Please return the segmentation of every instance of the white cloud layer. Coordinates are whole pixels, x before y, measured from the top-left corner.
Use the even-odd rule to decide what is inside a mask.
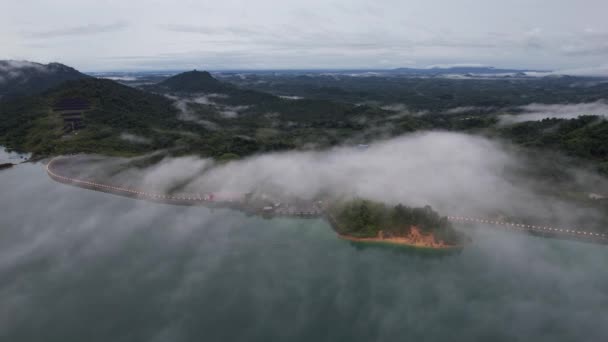
[[[218,165],[209,160],[195,157],[169,158],[160,163],[143,170],[129,169],[113,175],[112,182],[131,185],[147,191],[170,192],[178,188],[180,193],[199,194],[215,191],[244,193],[257,191],[310,198],[326,193],[341,195],[356,195],[389,203],[402,203],[412,206],[431,205],[444,215],[494,216],[498,213],[537,218],[543,223],[550,222],[558,223],[566,227],[581,224],[583,217],[590,220],[603,214],[589,209],[574,207],[558,199],[544,196],[538,189],[538,180],[520,175],[521,171],[541,167],[542,161],[535,159],[533,164],[523,156],[511,152],[509,148],[483,138],[460,134],[435,132],[410,135],[373,144],[367,149],[344,147],[318,152],[288,152],[262,155]],[[568,185],[586,187],[594,192],[608,193],[608,182],[587,172],[574,170],[570,171],[572,178]],[[104,170],[103,163],[89,165],[83,172]],[[550,158],[549,162],[555,162],[556,158]]]
[[[608,2],[600,0],[587,0],[583,6],[579,2],[540,0],[531,7],[528,1],[469,0],[466,4],[436,0],[385,0],[374,2],[360,0],[308,1],[298,0],[282,2],[267,0],[248,2],[229,0],[213,3],[187,0],[150,2],[142,0],[124,1],[40,0],[35,5],[28,1],[6,2],[0,15],[0,45],[5,58],[37,60],[43,62],[58,60],[85,70],[140,69],[188,69],[195,67],[210,69],[243,68],[317,68],[356,67],[379,68],[457,64],[548,69],[578,69],[605,64],[608,53],[608,25],[604,13],[608,12]]]
[[[523,113],[501,115],[500,119],[503,124],[508,124],[529,121],[539,121],[547,118],[570,119],[576,118],[582,115],[595,115],[604,117],[608,117],[608,103],[605,101],[596,101],[598,102],[571,104],[544,104],[534,103],[520,107]]]

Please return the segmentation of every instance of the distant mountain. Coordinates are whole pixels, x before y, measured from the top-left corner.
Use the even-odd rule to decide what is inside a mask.
[[[158,84],[160,86],[176,92],[201,92],[208,93],[225,92],[231,90],[233,87],[214,78],[209,72],[193,70],[194,71],[185,72],[171,77]]]
[[[280,98],[270,94],[253,90],[243,89],[230,83],[223,82],[215,78],[208,72],[195,70],[178,74],[167,79],[157,84],[151,85],[145,85],[140,88],[159,93],[172,93],[170,92],[196,94],[200,93],[213,94],[220,94],[225,96],[213,99],[215,102],[227,105],[253,105],[271,102],[281,102]]]
[[[54,87],[66,81],[86,78],[90,77],[70,67],[59,63],[42,64],[26,61],[4,60],[0,62],[0,99],[4,99],[16,96],[37,94]]]
[[[499,69],[492,67],[449,67],[445,68],[435,67],[433,68],[400,68],[394,69],[391,71],[398,74],[407,75],[422,75],[429,76],[434,75],[457,74],[512,74],[522,73],[531,70],[507,69]]]

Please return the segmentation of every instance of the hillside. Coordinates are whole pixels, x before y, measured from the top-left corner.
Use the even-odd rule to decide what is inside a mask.
[[[39,155],[58,154],[76,152],[89,152],[114,154],[143,152],[170,146],[175,137],[159,135],[156,130],[180,129],[185,124],[176,118],[176,110],[166,98],[121,85],[109,80],[87,78],[67,82],[38,96],[25,97],[4,103],[0,110],[0,143],[10,148],[32,152]],[[72,101],[76,100],[87,104],[86,108],[75,114],[84,127],[75,130],[66,128],[66,114],[54,108],[64,100]],[[139,143],[134,143],[137,139],[124,139],[130,137],[143,136]]]
[[[66,82],[41,94],[6,101],[0,109],[0,144],[12,149],[31,152],[39,156],[84,152],[112,155],[134,155],[163,149],[173,154],[194,154],[219,158],[231,158],[278,150],[330,146],[343,140],[335,138],[336,134],[345,137],[352,136],[365,127],[352,121],[356,116],[365,114],[370,108],[317,100],[292,101],[256,91],[242,90],[211,78],[207,73],[195,72],[177,76],[167,84],[186,79],[191,84],[206,84],[212,87],[194,86],[179,89],[226,89],[225,93],[200,101],[201,93],[168,92],[161,95],[122,85],[111,80],[90,78]]]
[[[531,121],[514,124],[500,129],[499,133],[502,138],[508,139],[519,145],[538,149],[557,150],[569,155],[599,162],[599,171],[608,175],[608,121],[599,116],[588,116],[581,116],[575,119],[546,119],[539,121]]]
[[[5,99],[17,96],[24,96],[37,94],[54,87],[66,81],[86,78],[90,77],[70,67],[58,63],[42,64],[24,61],[0,60],[0,99]]]
[[[236,105],[257,104],[270,101],[277,102],[280,98],[266,93],[253,90],[248,90],[237,87],[230,83],[223,82],[215,78],[207,71],[197,71],[195,70],[178,74],[167,79],[157,84],[144,86],[144,89],[156,92],[185,95],[183,94],[210,94],[215,95],[214,102],[221,103],[227,105]]]

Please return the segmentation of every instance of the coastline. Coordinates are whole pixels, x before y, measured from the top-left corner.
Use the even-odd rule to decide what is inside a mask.
[[[343,234],[340,233],[339,225],[336,219],[326,210],[325,217],[331,227],[340,239],[359,244],[365,244],[372,245],[374,244],[390,246],[405,247],[421,250],[446,251],[456,251],[464,249],[464,245],[454,245],[438,244],[430,245],[426,243],[415,242],[408,238],[403,238],[365,237],[366,238],[355,237]]]
[[[404,238],[362,238],[354,237],[338,233],[337,236],[341,239],[348,241],[357,243],[370,244],[383,244],[388,245],[409,247],[418,249],[433,250],[443,250],[447,251],[460,250],[464,248],[464,245],[441,245],[431,246],[431,245],[413,242],[408,239]]]

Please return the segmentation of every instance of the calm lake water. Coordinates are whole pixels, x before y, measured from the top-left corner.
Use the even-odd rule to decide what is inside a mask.
[[[381,248],[359,248],[338,239],[323,220],[263,219],[233,211],[163,205],[123,198],[55,183],[47,177],[42,164],[25,164],[0,172],[0,340],[5,341],[308,341],[605,341],[608,336],[608,247],[537,238],[478,227],[463,227],[475,242],[458,255],[434,257]]]

